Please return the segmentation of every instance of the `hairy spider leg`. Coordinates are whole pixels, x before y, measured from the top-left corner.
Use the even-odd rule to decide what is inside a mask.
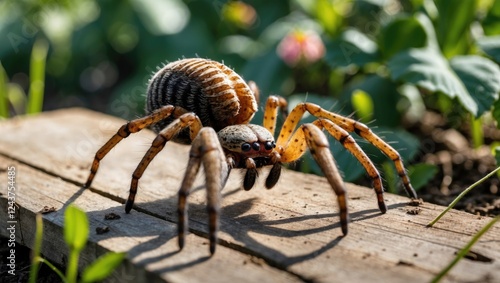
[[[281,161],[285,163],[295,161],[303,155],[307,146],[316,162],[317,162],[332,188],[336,194],[339,207],[339,214],[342,232],[345,236],[348,232],[348,211],[345,186],[336,164],[330,150],[328,141],[325,135],[318,126],[309,123],[301,126],[296,130],[290,140],[282,140],[276,145],[281,152]]]
[[[83,187],[85,188],[89,188],[99,168],[100,162],[109,152],[113,148],[123,139],[128,137],[131,133],[135,133],[140,131],[145,128],[162,120],[172,115],[179,116],[187,111],[182,108],[170,105],[166,105],[154,111],[150,114],[144,117],[132,120],[121,126],[117,133],[110,138],[96,153],[90,171],[90,173],[86,182]]]
[[[387,211],[387,207],[384,201],[383,194],[384,191],[380,175],[378,171],[372,162],[363,150],[359,146],[354,139],[348,132],[332,122],[332,121],[324,119],[318,119],[312,123],[321,129],[325,129],[345,148],[360,162],[365,169],[369,176],[372,180],[373,186],[377,196],[377,202],[380,210],[383,214]]]
[[[263,126],[270,131],[273,136],[274,136],[276,128],[277,119],[278,113],[278,109],[280,109],[285,119],[288,115],[287,108],[287,101],[282,97],[272,95],[267,99],[264,113]]]
[[[215,251],[217,242],[217,234],[219,226],[220,200],[221,199],[220,192],[225,185],[229,172],[229,167],[225,158],[223,150],[216,133],[212,128],[206,127],[201,129],[197,137],[193,140],[190,152],[190,156],[187,169],[185,175],[178,193],[178,244],[180,249],[184,248],[185,238],[188,228],[188,220],[187,213],[188,207],[187,202],[187,198],[193,185],[194,180],[199,170],[201,164],[203,164],[206,181],[207,193],[207,210],[209,218],[209,229],[210,253],[213,255]]]
[[[364,124],[355,120],[330,112],[313,103],[303,102],[305,103],[300,103],[291,111],[280,132],[278,139],[277,144],[283,144],[290,139],[293,129],[295,129],[300,120],[306,111],[318,118],[323,118],[331,121],[339,126],[348,132],[354,132],[361,137],[369,142],[381,151],[393,161],[399,176],[402,180],[405,189],[408,195],[412,198],[417,198],[417,194],[411,185],[410,181],[400,155],[396,150],[374,133]]]
[[[125,206],[125,210],[128,214],[132,208],[137,191],[138,183],[139,180],[150,163],[154,158],[164,147],[166,143],[182,130],[189,126],[191,139],[194,139],[202,127],[202,124],[199,118],[194,113],[190,112],[181,115],[181,116],[173,121],[168,126],[161,130],[153,141],[150,147],[133,173],[131,182],[129,195]]]

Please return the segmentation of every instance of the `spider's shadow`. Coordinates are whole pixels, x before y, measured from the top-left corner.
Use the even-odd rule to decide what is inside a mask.
[[[275,265],[280,266],[284,269],[290,266],[316,257],[335,247],[342,240],[343,236],[338,236],[323,246],[315,250],[305,254],[294,256],[289,256],[283,253],[279,250],[266,245],[252,236],[251,233],[288,238],[302,237],[336,229],[340,229],[340,224],[338,220],[339,213],[330,213],[298,216],[276,220],[262,220],[261,215],[257,214],[245,214],[251,210],[256,200],[255,198],[249,198],[223,207],[220,216],[220,228],[221,232],[229,234],[237,243],[244,243],[244,247],[233,243],[228,243],[221,239],[219,240],[219,244],[234,248],[244,253],[258,256]],[[190,219],[190,223],[196,222],[196,229],[192,223],[189,228],[199,231],[206,235],[208,228],[206,224],[208,218],[205,204],[190,204],[189,209],[189,213]],[[313,228],[298,230],[292,230],[280,227],[280,225],[297,223],[305,221],[318,220],[326,219],[331,223],[323,226],[316,226]],[[351,222],[363,221],[381,215],[379,209],[369,209],[350,213]],[[229,191],[226,187],[221,200],[230,195],[237,193],[245,193],[241,188],[235,188]],[[389,209],[402,206],[406,204],[394,204],[389,206]],[[199,186],[193,190],[202,190],[205,186]]]
[[[291,265],[312,259],[324,253],[338,245],[343,237],[339,236],[317,249],[305,254],[293,256],[289,256],[283,253],[278,249],[270,247],[253,237],[251,233],[288,238],[301,237],[340,228],[339,217],[338,213],[330,213],[298,216],[274,220],[263,220],[260,214],[246,214],[253,208],[256,198],[249,198],[222,207],[220,218],[220,232],[229,234],[236,243],[244,243],[244,245],[229,243],[220,238],[219,244],[238,250],[244,253],[257,256],[283,269],[287,269]],[[177,248],[172,250],[157,252],[157,248],[170,241],[177,238],[177,230],[171,227],[177,225],[168,225],[170,228],[160,227],[155,235],[141,230],[127,231],[127,236],[142,237],[150,237],[150,239],[135,246],[128,253],[130,259],[143,257],[133,264],[146,265],[174,256],[180,252]],[[189,209],[190,231],[205,237],[208,233],[206,206],[205,203],[189,203]],[[166,218],[162,212],[161,218],[171,222],[177,222],[176,212],[177,206],[177,196],[146,203],[143,207],[168,207]],[[179,270],[199,264],[211,258],[207,255],[190,261],[167,266],[154,271],[162,273]],[[301,230],[291,230],[281,227],[285,224],[299,223],[303,221],[319,220],[328,219],[329,224]],[[351,222],[363,221],[380,215],[379,209],[368,209],[350,213]],[[112,212],[125,217],[131,217],[124,212],[123,206],[119,205],[105,210],[90,212],[89,218],[102,219],[104,215]],[[239,187],[232,190],[224,189],[221,202],[224,203],[224,198],[237,193],[244,193]],[[116,233],[97,235],[99,240],[116,237]],[[67,201],[65,206],[73,201],[81,195],[83,191],[79,190]],[[205,186],[198,186],[192,191],[204,190]],[[404,204],[392,204],[389,208],[404,206]],[[144,253],[151,252],[152,256],[144,257]]]

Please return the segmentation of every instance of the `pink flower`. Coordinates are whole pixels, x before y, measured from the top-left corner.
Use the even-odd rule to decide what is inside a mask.
[[[324,56],[325,52],[325,47],[321,39],[318,34],[312,31],[308,31],[294,30],[282,39],[277,48],[277,52],[286,64],[292,67],[299,65],[307,65],[316,62]]]

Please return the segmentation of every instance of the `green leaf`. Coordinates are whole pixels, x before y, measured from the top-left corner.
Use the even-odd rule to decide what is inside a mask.
[[[482,23],[485,35],[496,35],[500,34],[500,0],[494,0],[494,1],[487,14]]]
[[[435,52],[440,52],[440,49],[435,29],[433,23],[427,14],[421,13],[417,13],[415,16],[416,20],[417,19],[424,30],[426,34],[427,41],[426,46],[430,49],[437,51]],[[431,3],[432,6],[434,4],[430,1],[424,1],[427,3]]]
[[[398,85],[388,78],[377,75],[369,75],[358,82],[354,82],[343,91],[341,104],[345,106],[345,111],[349,114],[357,110],[353,108],[350,108],[352,99],[351,97],[355,90],[361,90],[365,92],[370,96],[373,103],[373,109],[372,120],[370,124],[372,126],[399,127],[401,120],[401,114],[398,110],[398,103],[402,100],[402,96],[398,89]]]
[[[428,48],[423,49],[411,49],[399,53],[390,59],[388,63],[388,67],[390,71],[392,80],[413,84],[432,92],[441,92],[452,98],[457,98],[458,100],[466,110],[474,115],[478,115],[478,106],[476,102],[469,93],[466,87],[455,72],[451,68],[446,59],[440,53]]]
[[[351,28],[344,31],[339,38],[328,44],[325,59],[333,68],[340,67],[346,67],[350,65],[363,66],[369,63],[380,61],[380,55],[376,43],[358,30]]]
[[[86,242],[88,238],[89,230],[89,225],[87,217],[85,212],[73,205],[69,205],[65,211],[64,230],[64,234],[65,240],[67,244],[71,250],[80,251],[85,247]]]
[[[426,185],[430,180],[434,178],[438,171],[438,167],[436,165],[421,163],[414,165],[408,167],[408,172],[411,182],[411,183],[415,190],[418,190]]]
[[[436,29],[439,42],[443,53],[446,57],[450,58],[456,55],[468,53],[467,52],[472,42],[470,38],[470,26],[476,14],[476,0],[464,0],[452,2],[449,0],[434,0],[439,13],[436,24]]]
[[[410,2],[412,6],[412,10],[416,10],[422,6],[425,0],[411,0],[408,2]]]
[[[351,102],[356,112],[356,116],[364,123],[367,123],[371,121],[373,116],[374,107],[373,102],[369,94],[362,90],[359,90],[359,89],[354,91],[351,97]]]
[[[398,110],[403,113],[406,120],[411,124],[420,121],[424,115],[426,111],[426,107],[422,96],[419,90],[416,86],[409,84],[402,84],[398,89],[398,90],[404,98],[404,99],[400,101],[397,105]]]
[[[412,48],[418,48],[426,46],[427,38],[426,32],[416,17],[402,17],[400,18],[396,18],[383,28],[380,35],[379,43],[379,47],[384,58],[389,58],[400,51]]]
[[[108,277],[120,264],[123,260],[126,254],[124,253],[107,253],[100,257],[96,260],[89,266],[83,271],[82,280],[83,283],[101,281]]]
[[[485,112],[490,110],[493,104],[498,98],[498,94],[500,91],[500,70],[499,66],[489,59],[473,55],[468,56],[457,56],[451,59],[450,64],[455,72],[464,84],[472,98],[478,107],[475,117],[480,117]]]
[[[480,49],[498,63],[500,63],[500,36],[485,36],[487,37],[478,38],[477,43]]]
[[[315,7],[315,13],[318,20],[322,25],[328,33],[333,34],[336,32],[342,23],[344,17],[337,12],[334,5],[328,0],[317,0]]]

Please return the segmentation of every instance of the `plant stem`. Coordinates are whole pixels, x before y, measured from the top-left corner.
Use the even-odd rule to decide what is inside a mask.
[[[67,282],[71,283],[75,283],[77,282],[78,268],[79,255],[79,251],[75,249],[71,249],[70,252],[67,270],[66,269],[66,274]]]
[[[484,137],[482,125],[482,121],[481,117],[480,117],[476,119],[471,113],[471,133],[474,150],[478,148],[484,144]]]
[[[474,244],[478,241],[481,236],[486,232],[500,219],[500,215],[499,215],[494,218],[477,233],[474,236],[471,240],[463,249],[459,251],[457,255],[451,263],[445,268],[430,282],[435,283],[436,283],[440,281],[448,272],[450,270],[466,255],[467,255],[470,250]]]
[[[475,187],[493,175],[498,171],[500,170],[500,166],[473,184],[463,191],[460,195],[456,197],[450,205],[433,220],[428,224],[427,225],[428,227],[432,227],[439,219],[457,204],[459,200]]]
[[[38,272],[39,263],[41,262],[40,252],[42,243],[43,229],[43,220],[41,214],[36,214],[36,227],[34,243],[33,247],[33,251],[30,270],[29,277],[29,283],[35,283],[37,278]]]

